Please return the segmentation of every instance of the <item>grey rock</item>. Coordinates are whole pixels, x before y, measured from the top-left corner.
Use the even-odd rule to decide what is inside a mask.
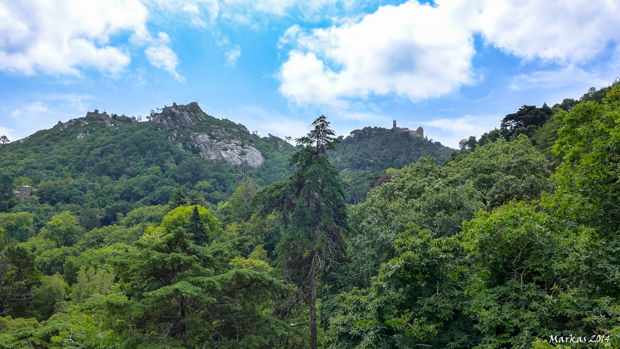
[[[204,117],[199,113],[192,112],[192,110],[200,109],[195,101],[186,105],[177,105],[175,102],[172,107],[165,106],[160,113],[152,114],[152,122],[158,123],[162,123],[170,127],[170,125],[177,125],[185,127],[195,126],[197,120],[204,120]]]
[[[234,140],[222,140],[210,139],[208,135],[200,133],[201,134],[192,133],[190,136],[194,143],[200,150],[200,155],[203,159],[208,160],[222,159],[231,165],[237,165],[246,164],[252,167],[259,167],[265,160],[260,151],[251,146],[242,146],[240,141]]]

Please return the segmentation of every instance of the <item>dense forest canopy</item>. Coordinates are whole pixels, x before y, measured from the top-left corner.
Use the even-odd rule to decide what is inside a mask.
[[[325,117],[317,118],[309,135],[299,139],[297,148],[274,136],[260,137],[227,120],[218,120],[196,110],[195,126],[177,127],[161,122],[136,123],[118,116],[113,120],[129,124],[117,128],[94,122],[61,125],[35,134],[25,141],[4,144],[0,150],[0,347],[5,348],[562,348],[603,348],[620,346],[620,195],[620,82],[587,92],[580,100],[566,99],[552,106],[525,105],[507,116],[495,130],[463,140],[458,152],[436,143],[380,128],[357,129],[348,137],[335,138]],[[258,149],[265,159],[261,166],[232,165],[223,159],[205,161],[195,140],[197,132],[232,146]],[[35,187],[34,195],[24,200],[12,192],[24,185]]]

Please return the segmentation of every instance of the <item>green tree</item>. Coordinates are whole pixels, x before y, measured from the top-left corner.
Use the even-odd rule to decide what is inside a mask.
[[[619,144],[620,136],[620,84],[615,84],[604,100],[603,105],[593,102],[587,102],[578,104],[568,112],[561,111],[557,117],[561,122],[562,127],[558,130],[559,138],[555,144],[554,153],[563,158],[563,163],[558,167],[556,176],[559,192],[563,193],[582,203],[582,209],[581,219],[588,225],[598,227],[604,237],[617,234],[617,228],[620,224],[620,196],[616,193],[620,192],[620,171],[618,167],[620,160],[620,149]]]
[[[66,300],[69,287],[60,274],[56,274],[49,276],[44,276],[40,287],[35,290],[35,295],[33,299],[30,303],[27,311],[28,315],[36,318],[40,321],[49,319],[54,313],[67,311],[69,306]]]
[[[7,241],[14,239],[23,242],[33,235],[33,225],[34,215],[26,212],[19,212],[15,213],[0,213],[0,227],[5,229],[7,233]]]
[[[45,238],[55,242],[57,247],[66,246],[73,246],[83,234],[84,230],[78,223],[76,217],[72,216],[69,211],[65,211],[62,213],[54,216],[41,231],[40,235]]]
[[[89,300],[95,300],[104,298],[104,296],[108,294],[113,285],[114,279],[114,275],[103,269],[95,269],[94,267],[86,268],[85,266],[81,266],[77,275],[77,279],[71,297],[72,304],[77,304],[85,302]]]
[[[16,246],[8,246],[4,251],[0,252],[0,316],[5,316],[9,313],[16,307],[33,298],[35,294],[34,289],[41,284],[41,272],[35,267],[34,257],[23,248]]]
[[[344,192],[340,182],[337,178],[338,170],[331,165],[327,157],[327,151],[335,149],[335,140],[333,131],[329,127],[329,123],[323,115],[312,123],[313,128],[308,135],[297,140],[298,144],[305,148],[291,157],[291,164],[296,165],[296,171],[288,180],[270,185],[257,194],[257,202],[262,206],[260,212],[263,216],[278,210],[283,215],[286,227],[284,234],[276,250],[285,271],[285,280],[297,285],[297,292],[308,303],[310,310],[310,347],[317,349],[316,284],[319,269],[326,269],[336,263],[344,245],[342,236],[348,227]]]
[[[0,172],[0,202],[5,201],[13,197],[14,195],[12,191],[13,191],[13,179],[9,176],[1,171]]]
[[[194,207],[187,226],[187,231],[190,235],[192,240],[196,245],[203,246],[208,245],[210,241],[209,233],[208,232],[204,225],[203,219],[201,217],[198,210],[198,206],[194,206]]]
[[[204,161],[200,158],[196,157],[193,157],[186,160],[179,165],[177,172],[180,180],[183,184],[187,182],[194,184],[202,180],[206,177],[207,173],[207,167]]]
[[[171,199],[170,200],[169,205],[170,209],[174,209],[178,207],[185,206],[189,203],[188,202],[183,190],[180,186],[175,191]]]
[[[506,117],[501,121],[500,131],[506,139],[511,139],[523,133],[530,137],[540,125],[541,126],[553,116],[553,110],[545,104],[540,108],[538,108],[534,105],[524,105],[515,113],[506,115]]]
[[[100,226],[100,219],[102,218],[100,210],[96,208],[88,208],[83,211],[83,214],[79,217],[80,225],[86,230],[84,231],[89,231]]]
[[[130,298],[124,300],[118,297],[108,302],[110,314],[122,314],[123,323],[128,323],[132,326],[118,326],[119,330],[127,340],[126,345],[130,347],[166,347],[271,348],[275,347],[279,336],[285,335],[287,324],[271,317],[267,304],[287,289],[284,284],[265,273],[251,269],[234,268],[233,260],[237,256],[240,240],[218,244],[208,248],[194,245],[183,227],[179,227],[170,232],[159,230],[149,231],[134,245],[134,249],[114,262],[116,270]]]
[[[193,224],[192,219],[195,210],[198,212],[201,223],[206,232],[206,236],[203,235],[204,232],[194,231],[199,233],[192,238],[204,243],[206,239],[212,240],[218,237],[222,234],[222,231],[219,220],[211,214],[209,210],[201,206],[195,205],[197,206],[179,207],[169,212],[162,220],[161,226],[157,229],[162,229],[169,233],[173,232],[177,227],[182,227],[187,230],[191,229],[202,229],[198,227],[198,218],[194,218]]]

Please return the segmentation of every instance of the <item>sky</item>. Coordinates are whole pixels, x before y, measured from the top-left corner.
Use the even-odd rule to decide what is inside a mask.
[[[460,140],[498,127],[502,118],[525,105],[552,105],[566,98],[579,98],[591,87],[608,87],[620,74],[620,0],[447,0],[427,1],[369,0],[0,0],[0,133],[13,141],[73,118],[81,117],[93,109],[131,116],[146,116],[155,108],[196,101],[207,114],[239,122],[262,135],[301,137],[309,131],[312,120],[325,114],[338,136],[368,126],[391,128],[394,119],[400,127],[423,127],[428,138],[456,149]]]

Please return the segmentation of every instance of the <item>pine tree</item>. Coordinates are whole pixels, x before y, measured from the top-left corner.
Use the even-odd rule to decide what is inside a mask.
[[[178,207],[185,206],[188,204],[187,199],[182,188],[177,188],[174,193],[169,203],[170,209],[172,210]]]
[[[338,171],[327,159],[327,150],[334,150],[337,142],[325,116],[321,116],[313,122],[314,129],[305,137],[297,139],[297,143],[305,147],[291,157],[291,164],[296,165],[296,172],[285,181],[275,183],[267,187],[257,194],[254,203],[260,206],[258,214],[266,215],[274,211],[282,213],[286,230],[277,248],[278,255],[285,270],[285,280],[297,285],[298,294],[310,307],[310,345],[312,349],[317,349],[316,288],[317,273],[321,269],[325,270],[337,262],[339,254],[344,248],[342,234],[347,228],[347,217],[345,209],[345,196],[340,182],[337,177]]]
[[[282,282],[261,271],[237,268],[232,262],[247,240],[239,239],[222,243],[207,248],[193,244],[189,235],[183,227],[179,227],[162,235],[152,231],[134,244],[134,249],[114,261],[115,272],[123,283],[128,297],[112,297],[106,303],[110,316],[121,318],[126,326],[119,327],[120,335],[126,338],[127,347],[160,348],[170,347],[181,348],[275,348],[277,342],[286,332],[287,324],[272,317],[267,306],[272,298],[276,298],[288,289]]]
[[[190,235],[192,240],[196,245],[203,246],[207,245],[210,241],[210,238],[207,229],[206,229],[198,211],[198,206],[194,206],[194,208],[187,227],[187,231]]]

